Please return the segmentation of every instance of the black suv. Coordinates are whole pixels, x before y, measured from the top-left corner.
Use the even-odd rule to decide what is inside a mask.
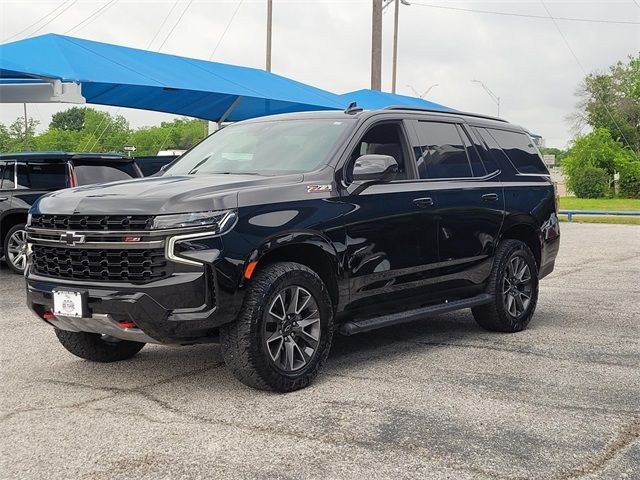
[[[148,342],[166,344],[195,344],[220,340],[225,362],[243,383],[258,388],[289,391],[308,386],[326,360],[334,332],[350,335],[458,309],[471,308],[478,323],[489,331],[516,332],[525,328],[534,314],[538,295],[538,280],[552,272],[560,241],[554,189],[546,169],[526,130],[503,121],[475,115],[395,108],[373,111],[350,108],[343,112],[317,112],[274,116],[237,123],[220,130],[183,155],[159,177],[69,189],[44,196],[31,209],[28,233],[30,252],[27,280],[28,305],[36,315],[53,326],[60,342],[71,353],[92,361],[107,362],[131,358]]]
[[[53,152],[30,152],[24,153],[0,154],[0,258],[4,254],[6,262],[11,269],[21,274],[26,267],[27,248],[25,226],[29,209],[38,198],[48,192],[80,185],[141,177],[142,173],[132,160],[118,155]]]

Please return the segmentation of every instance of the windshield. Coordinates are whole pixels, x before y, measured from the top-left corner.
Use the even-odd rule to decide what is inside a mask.
[[[184,155],[166,171],[166,175],[191,175],[225,173],[272,175],[288,173],[300,173],[312,171],[325,162],[331,150],[352,120],[316,119],[290,120],[270,121],[231,125],[224,128],[206,139]]]

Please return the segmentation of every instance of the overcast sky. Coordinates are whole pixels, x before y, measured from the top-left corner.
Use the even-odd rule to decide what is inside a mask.
[[[605,71],[609,65],[640,51],[640,25],[599,23],[559,20],[558,25],[577,57],[576,61],[551,20],[461,11],[432,7],[437,6],[543,16],[547,14],[541,1],[449,1],[411,0],[412,6],[401,5],[397,92],[412,95],[411,85],[420,92],[435,84],[427,99],[463,110],[495,115],[496,105],[482,87],[470,79],[481,79],[501,100],[501,116],[544,136],[548,146],[565,147],[572,136],[566,116],[574,110],[576,88],[584,75],[583,68],[588,72]],[[37,32],[43,21],[15,39],[52,32],[139,48],[160,49],[165,53],[208,59],[218,44],[213,61],[264,68],[266,0],[243,0],[231,25],[230,20],[239,5],[239,0],[194,0],[176,26],[176,21],[190,3],[186,0],[130,0],[78,0],[53,21]],[[371,1],[274,0],[272,70],[276,73],[338,93],[370,87]],[[586,2],[545,0],[551,16],[603,20],[640,22],[640,0]],[[7,39],[62,4],[64,0],[0,0],[0,41]],[[393,28],[393,10],[392,6],[384,13],[383,52],[383,90],[390,90]],[[123,114],[134,127],[156,124],[173,116],[143,111],[106,106],[107,111]],[[40,104],[29,106],[29,112],[45,126],[49,123],[51,114],[69,106]],[[22,105],[0,104],[0,122],[9,123],[22,113]],[[74,29],[82,21],[104,5],[104,10],[91,22]],[[164,26],[163,21],[175,4],[174,9]]]

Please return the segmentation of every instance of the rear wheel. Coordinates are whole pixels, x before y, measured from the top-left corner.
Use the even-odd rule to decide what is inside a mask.
[[[538,272],[534,256],[528,246],[519,240],[506,240],[498,246],[491,275],[488,282],[487,291],[494,297],[492,302],[472,309],[474,317],[479,325],[490,331],[511,332],[521,331],[527,326],[533,315],[536,307],[538,295]]]
[[[106,363],[129,359],[138,353],[145,345],[145,343],[122,340],[106,335],[84,332],[74,332],[57,329],[55,329],[56,335],[58,339],[65,349],[76,356],[90,361]]]
[[[221,329],[222,352],[226,363],[239,380],[251,387],[286,392],[304,388],[313,380],[328,356],[333,334],[333,311],[331,301],[326,287],[318,275],[306,266],[291,262],[269,264],[256,274],[249,285],[242,310],[237,320]]]
[[[27,256],[27,242],[25,224],[18,224],[9,229],[5,238],[4,244],[5,260],[8,265],[14,272],[22,274],[26,268]]]

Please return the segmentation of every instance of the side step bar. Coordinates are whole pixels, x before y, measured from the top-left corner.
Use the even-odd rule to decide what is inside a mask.
[[[493,296],[485,293],[473,297],[411,310],[387,315],[359,320],[357,319],[346,322],[340,326],[340,333],[347,336],[393,325],[415,321],[431,315],[445,313],[461,309],[470,308],[489,303],[493,300]]]

